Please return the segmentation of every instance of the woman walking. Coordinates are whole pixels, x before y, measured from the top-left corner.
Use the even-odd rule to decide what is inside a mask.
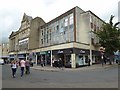
[[[15,78],[16,71],[18,66],[16,61],[14,61],[16,60],[12,61],[11,65],[12,73],[12,77]]]

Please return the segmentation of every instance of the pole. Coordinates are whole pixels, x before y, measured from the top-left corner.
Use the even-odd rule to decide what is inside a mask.
[[[36,66],[37,64],[37,53],[36,55]]]

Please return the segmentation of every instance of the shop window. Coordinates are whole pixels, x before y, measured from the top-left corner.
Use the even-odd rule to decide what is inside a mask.
[[[88,63],[88,56],[85,56],[85,63]]]

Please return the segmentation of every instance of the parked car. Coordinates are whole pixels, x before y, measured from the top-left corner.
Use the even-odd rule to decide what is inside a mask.
[[[0,58],[0,65],[4,65],[4,60]]]

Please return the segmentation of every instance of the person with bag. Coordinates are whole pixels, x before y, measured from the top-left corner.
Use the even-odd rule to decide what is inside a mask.
[[[12,76],[14,79],[16,74],[17,68],[18,66],[16,61],[14,61],[16,60],[12,61],[11,66],[12,72]]]

